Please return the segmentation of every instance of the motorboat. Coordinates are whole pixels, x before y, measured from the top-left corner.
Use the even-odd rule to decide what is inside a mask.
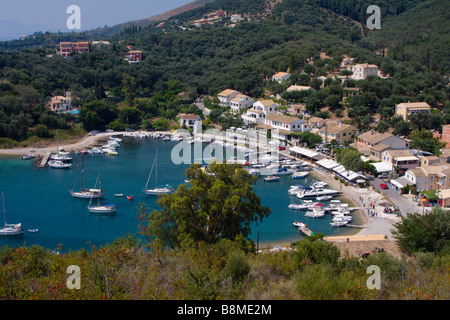
[[[31,154],[27,154],[23,156],[22,155],[22,160],[30,160],[36,157],[34,156],[36,155]]]
[[[334,221],[330,223],[331,226],[336,227],[346,226],[348,223],[348,221]]]
[[[292,179],[300,179],[306,177],[309,173],[310,172],[302,171],[297,171],[299,172],[294,172],[291,176]]]
[[[295,221],[294,223],[293,221],[293,225],[298,228],[306,226],[305,225],[305,224],[299,221]]]
[[[335,195],[340,193],[339,191],[331,189],[327,189],[322,187],[316,187],[312,186],[312,187],[305,188],[295,195],[299,198],[314,197],[330,195]]]
[[[281,179],[277,176],[269,176],[265,178],[264,179],[265,182],[271,182],[278,181]]]
[[[324,201],[329,200],[333,198],[333,196],[320,196],[315,199],[319,201]]]
[[[23,228],[21,224],[22,223],[12,224],[7,224],[6,222],[6,218],[5,199],[4,194],[2,191],[3,210],[4,222],[4,226],[0,230],[0,236],[10,236],[19,235],[23,234]]]
[[[145,192],[148,195],[157,195],[170,194],[174,192],[175,192],[174,188],[168,185],[164,186],[161,186],[150,189],[146,189]]]
[[[325,211],[318,209],[317,209],[313,208],[315,209],[310,210],[305,213],[305,217],[320,218],[324,216],[325,215]]]
[[[48,166],[53,168],[60,169],[67,169],[71,167],[71,164],[69,163],[64,163],[63,161],[59,160],[52,160],[48,162]]]
[[[294,170],[283,167],[280,168],[273,171],[274,176],[275,175],[290,175],[294,173],[295,172]]]
[[[303,204],[290,204],[288,207],[289,209],[294,210],[300,210],[307,209],[308,207],[307,205]]]

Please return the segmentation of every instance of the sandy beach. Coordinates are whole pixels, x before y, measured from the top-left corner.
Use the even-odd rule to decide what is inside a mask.
[[[87,135],[75,142],[68,143],[64,141],[60,141],[59,146],[60,147],[69,152],[72,151],[77,151],[81,149],[87,148],[96,144],[100,140],[105,140],[111,136],[124,134],[126,132],[112,132],[108,133],[99,133],[95,135],[91,136]],[[50,152],[54,153],[57,152],[56,142],[47,146],[39,148],[35,147],[17,148],[4,149],[0,149],[0,155],[21,155],[33,153],[37,156],[42,156],[46,153]]]

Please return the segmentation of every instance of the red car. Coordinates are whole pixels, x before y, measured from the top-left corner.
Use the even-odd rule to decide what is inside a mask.
[[[380,183],[380,188],[384,189],[388,189],[389,188],[387,184],[386,183],[382,183],[381,185]]]
[[[284,146],[279,146],[278,149],[278,150],[282,151],[280,150],[286,150],[286,147]]]

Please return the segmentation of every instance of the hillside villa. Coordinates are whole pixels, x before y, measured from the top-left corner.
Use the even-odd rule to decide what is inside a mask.
[[[407,103],[400,103],[395,106],[395,115],[398,116],[402,117],[404,121],[408,121],[408,116],[416,114],[427,114],[431,113],[431,108],[429,104],[425,102],[409,102]]]
[[[254,103],[253,104],[252,108],[247,110],[246,113],[241,116],[245,124],[249,125],[252,124],[261,124],[265,123],[265,118],[269,115],[276,112],[279,107],[273,100],[268,99],[264,100],[259,100]]]

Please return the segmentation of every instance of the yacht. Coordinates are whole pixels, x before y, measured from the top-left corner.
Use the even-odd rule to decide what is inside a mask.
[[[69,163],[64,163],[63,161],[59,160],[52,160],[48,162],[48,166],[53,168],[62,169],[66,169],[71,167],[71,164]]]
[[[335,195],[340,193],[339,191],[331,189],[327,189],[323,187],[316,187],[313,186],[303,189],[298,193],[295,195],[299,198],[316,197],[330,195]]]
[[[294,170],[283,167],[278,169],[277,169],[273,171],[273,174],[276,175],[290,175],[294,173],[295,172]]]

